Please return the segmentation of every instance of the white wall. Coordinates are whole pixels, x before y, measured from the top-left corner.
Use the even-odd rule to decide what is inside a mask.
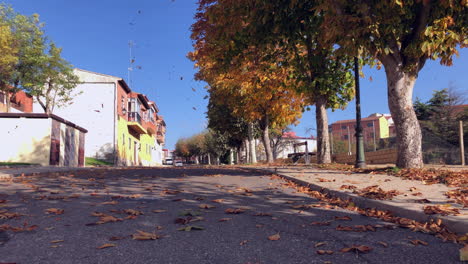
[[[115,131],[114,120],[115,114],[114,107],[114,100],[117,78],[110,77],[103,75],[85,72],[87,71],[76,70],[75,72],[83,83],[78,85],[73,93],[82,92],[73,99],[73,103],[65,107],[55,109],[53,113],[88,130],[85,142],[85,156],[90,157],[97,157],[103,159],[109,158],[114,152],[114,135]],[[106,83],[92,83],[94,82],[108,82]]]
[[[18,118],[0,118],[0,161],[13,162],[37,163],[45,166],[49,166],[50,152],[51,119],[40,119]]]
[[[294,149],[293,144],[301,143],[307,141],[308,145],[308,151],[311,152],[316,152],[317,150],[317,143],[315,139],[297,139],[283,138],[282,141],[284,141],[284,145],[283,146],[278,153],[277,158],[287,158],[289,153],[294,153]],[[297,147],[296,148],[296,152],[305,152],[305,146],[299,146]]]

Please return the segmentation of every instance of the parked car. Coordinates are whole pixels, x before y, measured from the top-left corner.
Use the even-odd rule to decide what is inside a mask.
[[[165,161],[165,164],[168,165],[173,165],[173,159],[169,158],[168,157]]]
[[[181,166],[183,166],[183,162],[180,160],[176,160],[174,165],[178,167]]]

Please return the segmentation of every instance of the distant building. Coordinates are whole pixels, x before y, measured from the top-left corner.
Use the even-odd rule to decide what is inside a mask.
[[[13,113],[32,113],[33,111],[33,100],[32,96],[28,94],[21,90],[20,90],[15,93],[10,93],[10,112]],[[7,110],[7,97],[5,93],[5,92],[0,91],[0,112],[6,112]]]
[[[296,152],[305,152],[305,146],[298,146],[294,150],[294,144],[300,143],[307,142],[307,147],[309,152],[317,152],[317,141],[313,136],[309,137],[300,137],[295,134],[297,133],[290,131],[292,132],[287,132],[283,133],[275,153],[277,158],[288,158],[288,154]]]
[[[380,139],[387,138],[395,136],[395,130],[393,120],[390,114],[383,114],[375,113],[361,119],[361,125],[363,129],[363,134],[364,142],[373,144],[373,146],[377,146]],[[331,128],[330,131],[332,135],[334,142],[340,141],[348,143],[348,147],[355,143],[355,132],[356,122],[355,118],[350,120],[341,120],[331,124]]]
[[[79,92],[71,104],[65,107],[55,109],[53,113],[79,124],[88,129],[85,156],[106,160],[121,166],[133,165],[138,166],[148,166],[162,164],[162,150],[165,140],[166,125],[155,102],[149,100],[145,95],[133,92],[122,78],[88,71],[80,69],[74,69],[75,73],[80,79],[81,83],[76,87],[74,92]]]

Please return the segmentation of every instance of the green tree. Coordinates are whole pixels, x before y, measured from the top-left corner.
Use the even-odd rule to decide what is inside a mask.
[[[23,82],[23,88],[35,97],[45,112],[49,114],[53,112],[54,108],[64,106],[71,103],[76,94],[72,94],[75,87],[80,83],[78,77],[74,74],[72,65],[64,59],[61,56],[62,49],[57,47],[54,43],[50,43],[47,55],[43,57],[43,60],[37,64],[37,71],[25,74],[25,78],[28,82]]]
[[[453,55],[458,54],[457,47],[468,47],[468,1],[434,1],[426,0],[404,1],[400,0],[384,1],[376,1],[358,0],[354,1],[338,0],[321,0],[320,6],[311,11],[311,15],[324,17],[321,27],[321,35],[322,41],[338,45],[345,54],[358,55],[377,60],[379,65],[384,65],[387,78],[388,100],[390,111],[395,122],[398,151],[397,166],[403,168],[423,166],[421,143],[421,132],[416,115],[413,109],[412,97],[414,85],[417,79],[419,71],[423,68],[428,58],[433,60],[440,59],[441,64],[451,66]]]

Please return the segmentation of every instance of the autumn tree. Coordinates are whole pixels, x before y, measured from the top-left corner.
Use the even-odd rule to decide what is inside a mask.
[[[453,56],[458,54],[457,48],[468,47],[468,28],[468,2],[464,0],[460,1],[442,0],[438,1],[424,0],[406,1],[402,0],[384,1],[371,1],[321,0],[321,6],[313,10],[314,15],[318,14],[324,18],[321,27],[323,41],[339,45],[340,49],[348,54],[359,55],[377,60],[384,66],[387,79],[388,101],[390,111],[395,122],[398,152],[397,166],[405,168],[412,167],[422,167],[421,132],[413,107],[412,98],[414,85],[420,71],[428,60],[440,59],[440,64],[451,66]]]
[[[197,15],[198,22],[192,27],[195,35],[200,32],[195,46],[197,51],[197,45],[204,46],[207,54],[216,54],[216,63],[223,65],[230,70],[234,68],[245,69],[245,65],[240,67],[236,64],[239,58],[246,59],[253,65],[271,65],[285,71],[285,75],[278,78],[287,81],[287,85],[302,96],[308,99],[307,103],[316,105],[316,115],[318,143],[318,163],[331,163],[330,148],[328,134],[328,123],[326,109],[344,107],[354,94],[351,72],[351,58],[345,54],[337,55],[332,44],[323,45],[320,41],[320,26],[323,19],[319,16],[314,16],[312,11],[317,5],[317,1],[276,1],[254,0],[248,1],[206,0],[200,2],[200,11]],[[247,56],[253,48],[257,56]],[[285,87],[283,83],[274,87]]]
[[[222,33],[231,30],[230,26],[237,23],[227,23],[221,17],[228,17],[228,13],[220,14],[219,12],[229,11],[222,5],[211,5],[214,1],[200,1],[200,8],[196,16],[197,21],[192,27],[192,37],[195,51],[189,54],[190,58],[195,61],[199,71],[196,76],[198,80],[202,80],[208,83],[211,90],[223,95],[222,100],[233,109],[233,114],[243,118],[249,122],[249,131],[252,131],[252,123],[258,123],[262,130],[262,139],[268,162],[273,162],[273,155],[270,143],[269,134],[270,128],[283,127],[295,122],[301,116],[304,103],[303,96],[290,87],[288,76],[292,71],[285,65],[281,65],[280,61],[268,61],[264,57],[272,55],[257,48],[253,45],[247,47],[238,55],[231,57],[229,61],[223,61],[229,49],[227,40],[220,37]],[[229,19],[238,19],[241,23],[241,14],[236,14]],[[271,52],[275,52],[275,48],[271,46]],[[251,145],[251,149],[255,148]]]
[[[6,103],[8,112],[10,105],[10,91],[8,83],[6,80],[10,79],[14,71],[14,67],[18,61],[18,50],[14,42],[14,38],[13,34],[9,25],[0,25],[0,87],[0,91],[3,91],[6,95],[7,101]]]

